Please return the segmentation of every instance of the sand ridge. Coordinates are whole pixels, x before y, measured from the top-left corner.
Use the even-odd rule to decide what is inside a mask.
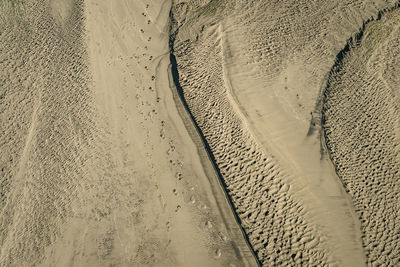
[[[396,52],[398,48],[399,28],[398,24],[399,10],[395,10],[381,13],[377,20],[372,20],[368,22],[357,39],[350,41],[348,50],[332,69],[324,96],[323,117],[327,144],[333,161],[346,189],[352,197],[361,222],[363,237],[363,245],[366,251],[368,265],[386,265],[394,266],[399,264],[398,230],[397,221],[399,208],[398,203],[399,188],[397,182],[399,178],[399,98],[398,81],[392,74],[398,66],[398,57]]]
[[[317,245],[318,249],[328,248],[323,252],[330,262],[348,266],[363,265],[366,261],[361,239],[360,223],[352,199],[343,188],[328,155],[322,134],[321,120],[321,108],[322,94],[331,65],[334,61],[336,53],[346,41],[346,36],[354,34],[367,18],[392,5],[396,2],[374,2],[348,1],[340,4],[302,3],[270,3],[205,1],[177,2],[174,13],[178,31],[175,49],[184,96],[213,153],[234,203],[236,198],[253,197],[246,192],[252,188],[238,185],[234,189],[229,184],[246,177],[246,170],[265,168],[257,165],[245,164],[247,158],[257,162],[261,161],[257,157],[244,154],[239,157],[241,148],[253,151],[250,139],[278,166],[290,188],[288,194],[305,207],[304,218],[312,225],[317,225],[315,235],[325,241]],[[252,244],[261,261],[286,262],[277,256],[281,251],[290,252],[290,246],[274,251],[278,238],[269,240],[263,236],[265,232],[254,233],[245,228],[252,224],[258,225],[262,217],[256,212],[255,219],[248,225],[241,212],[239,205],[246,206],[238,201],[236,205],[239,216]],[[238,159],[229,157],[230,150],[238,155]],[[255,210],[271,210],[254,205]],[[265,189],[261,186],[259,194],[263,194]],[[235,142],[240,142],[239,148],[234,147]],[[267,254],[259,253],[265,249]],[[334,26],[345,23],[342,27]],[[248,209],[246,214],[253,214]],[[263,182],[256,181],[257,186]],[[264,246],[254,246],[259,243]],[[306,17],[311,20],[300,19]]]
[[[355,266],[400,265],[398,216],[400,149],[399,64],[399,0],[297,1],[149,0],[0,0],[0,266],[281,266]]]
[[[232,105],[227,94],[227,89],[223,79],[221,37],[219,27],[214,25],[206,32],[196,37],[200,45],[186,41],[177,42],[174,49],[180,75],[180,83],[183,89],[183,94],[190,109],[210,146],[239,217],[252,246],[260,260],[264,264],[271,264],[315,262],[322,264],[327,261],[326,253],[322,248],[323,241],[319,240],[316,228],[304,219],[302,205],[298,202],[293,200],[290,191],[290,186],[285,182],[284,173],[272,158],[267,158],[262,149],[243,125]],[[185,39],[187,31],[181,28],[184,33]],[[205,87],[203,81],[209,81]],[[178,32],[177,38],[181,37]]]

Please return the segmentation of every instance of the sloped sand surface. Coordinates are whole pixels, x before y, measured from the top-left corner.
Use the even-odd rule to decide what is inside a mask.
[[[399,229],[399,188],[400,146],[399,81],[396,74],[399,68],[399,9],[382,13],[380,17],[368,23],[357,39],[351,42],[349,51],[344,52],[343,59],[332,69],[324,97],[324,128],[331,156],[345,187],[354,200],[355,206],[361,222],[363,237],[363,243],[369,264],[374,265],[396,266],[400,264]]]
[[[316,236],[318,231],[304,216],[304,207],[290,195],[290,186],[285,181],[285,174],[274,159],[268,158],[262,148],[253,138],[231,105],[224,85],[221,58],[222,49],[220,45],[212,43],[205,47],[201,46],[199,51],[188,43],[175,46],[178,68],[181,72],[181,82],[183,93],[193,114],[210,146],[223,179],[244,228],[255,251],[263,264],[280,264],[291,261],[300,264],[327,264],[327,252],[321,244],[321,240]],[[205,88],[200,81],[197,85],[196,80],[202,81],[210,81]],[[199,43],[203,44],[208,41],[199,38]],[[213,36],[212,40],[218,40],[218,36]],[[218,34],[217,27],[212,34]],[[196,61],[189,60],[193,57]]]
[[[173,99],[169,70],[168,36],[169,2],[154,4],[136,1],[103,2],[91,1],[69,3],[38,1],[22,6],[19,15],[4,17],[2,24],[2,81],[7,82],[2,88],[1,108],[2,134],[1,243],[0,266],[109,266],[210,266],[230,264],[252,266],[256,264],[203,148],[194,146],[196,132],[189,120],[184,123],[177,109],[185,110]],[[188,132],[192,128],[192,138]]]
[[[142,0],[16,0],[0,0],[0,266],[366,266],[396,266],[400,264],[399,207],[400,126],[399,113],[399,3],[391,0],[302,1]]]
[[[76,196],[83,177],[87,176],[87,171],[84,167],[89,157],[89,148],[93,139],[93,120],[89,93],[81,89],[87,86],[87,77],[82,29],[83,25],[83,14],[78,10],[71,14],[69,23],[64,29],[56,27],[45,6],[33,2],[17,8],[2,6],[1,37],[2,92],[1,103],[1,156],[2,172],[1,176],[0,237],[1,250],[0,266],[16,266],[37,265],[43,260],[44,249],[53,242],[60,230],[60,224],[66,217],[71,216],[71,202]]]
[[[286,264],[326,265],[357,266],[372,262],[364,242],[365,231],[361,226],[355,196],[347,194],[330,159],[321,125],[322,97],[330,70],[341,47],[345,46],[347,37],[355,33],[372,16],[378,16],[378,11],[394,4],[382,3],[363,3],[355,1],[340,4],[304,3],[251,3],[238,1],[229,4],[214,0],[198,9],[194,0],[192,5],[182,3],[176,6],[177,34],[175,46],[183,93],[198,124],[205,134],[237,211],[252,246],[261,262],[268,266]],[[267,192],[275,184],[288,189],[285,195]],[[302,219],[301,224],[306,231],[295,231],[300,228],[298,218]],[[296,236],[307,236],[307,232],[311,238],[301,240]],[[263,170],[279,170],[269,175]],[[391,161],[397,159],[397,155],[388,155]],[[338,140],[347,137],[338,133]],[[396,262],[394,254],[391,258],[391,264]],[[350,15],[352,20],[343,20]],[[342,7],[347,7],[343,14]]]

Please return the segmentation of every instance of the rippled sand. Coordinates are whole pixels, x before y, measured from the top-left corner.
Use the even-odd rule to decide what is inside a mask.
[[[161,1],[31,0],[0,0],[0,169],[0,266],[366,266],[395,266],[400,264],[399,207],[400,126],[399,105],[399,4],[395,1],[279,1],[165,0]]]

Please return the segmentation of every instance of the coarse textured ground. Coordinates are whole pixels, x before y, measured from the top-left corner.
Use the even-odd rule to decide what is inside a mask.
[[[0,0],[0,266],[370,266],[396,266],[400,264],[399,205],[400,158],[399,81],[399,2],[394,0],[297,1],[147,0]]]
[[[399,185],[400,151],[400,89],[400,84],[397,75],[400,66],[399,61],[400,14],[399,9],[383,13],[380,18],[367,24],[358,40],[350,43],[351,47],[342,60],[333,68],[325,94],[324,109],[325,131],[329,150],[340,177],[344,185],[353,199],[361,222],[363,237],[363,243],[369,264],[373,265],[396,266],[400,264],[400,213],[400,189]]]
[[[308,1],[268,1],[237,1],[228,3],[221,1],[177,1],[174,14],[176,22],[174,46],[183,94],[197,123],[204,133],[240,218],[243,226],[260,261],[266,265],[299,264],[309,265],[314,264],[350,266],[374,264],[365,241],[366,234],[356,199],[343,188],[341,174],[336,175],[336,162],[331,163],[329,150],[331,146],[326,147],[324,131],[326,124],[321,125],[322,108],[326,100],[324,94],[329,74],[349,38],[357,33],[372,18],[377,18],[380,11],[395,7],[396,2],[374,1],[345,1],[340,2]],[[382,238],[379,246],[388,246],[389,255],[385,264],[396,263],[397,251]],[[397,162],[398,145],[393,145],[393,155],[388,155],[388,161]],[[270,189],[275,184],[288,190],[284,193]],[[346,143],[348,139],[338,131],[337,140]],[[396,170],[390,179],[393,183],[399,178]],[[378,232],[374,230],[368,235],[381,236],[382,228]],[[398,240],[394,230],[390,234],[391,239]],[[359,165],[353,164],[353,171],[357,172]],[[396,196],[388,202],[396,204]],[[371,106],[375,104],[367,101],[364,105]],[[304,240],[297,237],[310,236]],[[376,36],[377,40],[382,41],[381,36]],[[399,110],[396,105],[392,110]],[[340,159],[345,160],[342,153]]]
[[[15,6],[5,4],[1,11],[1,147],[0,266],[175,266],[256,265],[256,261],[247,245],[204,149],[193,142],[201,142],[190,120],[182,120],[180,114],[185,112],[182,105],[174,101],[172,76],[168,72],[169,59],[168,40],[169,0],[155,4],[138,1],[99,2],[98,1],[31,1]]]

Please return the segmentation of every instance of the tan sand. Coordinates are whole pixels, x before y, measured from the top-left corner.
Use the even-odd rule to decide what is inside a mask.
[[[358,32],[363,22],[380,10],[393,5],[386,3],[365,3],[361,5],[357,0],[344,3],[307,3],[270,1],[264,2],[237,1],[228,3],[222,1],[204,2],[200,9],[196,0],[191,3],[177,5],[175,13],[180,26],[176,44],[178,63],[184,93],[197,121],[209,142],[250,241],[260,260],[267,266],[274,264],[337,264],[341,266],[361,266],[371,261],[361,238],[365,234],[358,219],[360,214],[353,205],[357,203],[351,194],[347,194],[329,158],[321,126],[321,96],[326,84],[327,76],[339,50],[349,36]],[[294,223],[289,223],[289,227],[282,223],[300,214],[311,236],[304,245],[298,242],[297,235],[305,236],[292,229],[300,228]],[[271,182],[282,183],[288,190],[287,195],[268,196],[272,186]],[[280,170],[270,175],[262,172],[271,168]],[[264,164],[264,157],[270,159],[269,164]],[[262,204],[255,204],[259,199],[263,199]],[[303,257],[298,259],[299,250]],[[390,161],[397,156],[389,156]],[[283,232],[292,234],[284,236]]]
[[[176,100],[169,66],[168,29],[170,2],[149,3],[138,1],[89,1],[62,1],[32,1],[21,8],[21,17],[4,16],[7,20],[2,23],[2,66],[5,70],[1,75],[6,84],[2,89],[2,133],[1,154],[2,158],[0,236],[1,247],[0,266],[109,266],[234,266],[257,266],[203,147],[199,146],[201,142],[190,120],[182,118],[186,111]],[[28,28],[24,28],[23,21],[28,23]]]
[[[325,131],[328,145],[333,161],[346,188],[354,200],[355,207],[360,218],[363,235],[363,241],[369,265],[398,266],[400,262],[399,226],[400,222],[399,206],[400,192],[399,184],[400,174],[400,118],[399,109],[400,99],[399,80],[397,74],[400,66],[399,61],[399,24],[400,12],[397,8],[392,11],[383,13],[379,19],[369,22],[364,29],[362,39],[353,42],[352,47],[344,56],[343,60],[337,64],[329,79],[329,87],[326,88],[324,106]]]
[[[0,266],[370,266],[396,266],[400,264],[399,207],[400,126],[399,113],[399,19],[398,2],[394,0],[298,1],[148,0],[0,0]]]

